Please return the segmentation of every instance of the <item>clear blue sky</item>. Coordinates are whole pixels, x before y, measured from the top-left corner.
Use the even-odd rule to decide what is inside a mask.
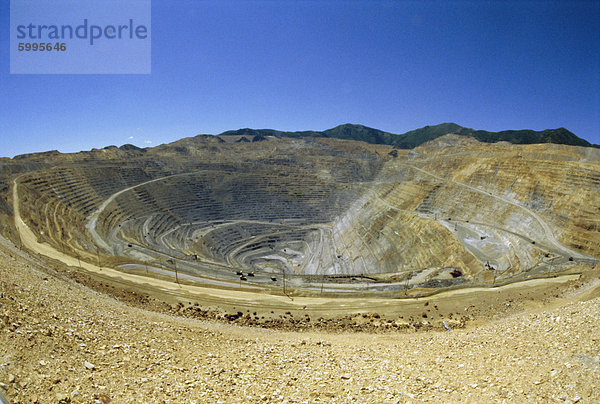
[[[444,122],[455,122],[464,126],[485,130],[566,128],[592,143],[600,143],[600,1],[438,1],[232,1],[152,0],[152,74],[146,75],[9,75],[9,1],[1,0],[0,19],[3,28],[0,37],[0,156],[55,149],[66,152],[130,143],[149,147],[202,133],[216,134],[226,130],[246,127],[288,130],[322,130],[344,123],[358,123],[395,133]]]

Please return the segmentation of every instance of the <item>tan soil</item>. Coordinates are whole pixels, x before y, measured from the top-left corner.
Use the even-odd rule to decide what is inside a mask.
[[[480,313],[466,328],[450,331],[367,333],[315,332],[294,332],[238,326],[181,317],[142,309],[136,305],[162,311],[167,306],[144,294],[129,293],[110,284],[102,290],[114,290],[117,298],[92,290],[68,277],[64,266],[56,267],[27,256],[3,242],[0,252],[0,389],[13,402],[227,402],[421,402],[425,401],[444,402],[598,402],[600,398],[600,328],[599,267],[580,281],[563,284],[557,298],[536,304],[526,299],[524,289],[503,304],[508,309],[494,320],[491,312]]]

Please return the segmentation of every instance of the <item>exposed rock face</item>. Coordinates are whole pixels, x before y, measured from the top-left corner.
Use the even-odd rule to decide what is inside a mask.
[[[422,146],[429,154],[420,167],[433,173],[513,201],[539,215],[549,226],[557,239],[568,247],[584,253],[598,257],[600,253],[600,150],[591,148],[573,147],[562,145],[531,145],[517,146],[473,144],[460,150],[440,148],[435,144]]]
[[[237,279],[239,271],[257,273],[248,282],[264,286],[273,285],[274,274],[286,273],[293,288],[320,288],[328,276],[370,277],[372,291],[408,288],[444,288],[464,283],[485,284],[522,279],[563,270],[581,261],[592,261],[600,257],[600,150],[573,146],[486,144],[456,135],[442,136],[411,151],[394,150],[389,146],[333,139],[267,137],[261,142],[239,142],[240,135],[214,137],[200,136],[142,151],[125,147],[64,156],[48,155],[42,167],[16,179],[21,215],[31,229],[54,248],[82,258],[124,268],[146,265],[231,281]],[[330,291],[354,291],[351,285]],[[33,158],[40,165],[40,155]]]

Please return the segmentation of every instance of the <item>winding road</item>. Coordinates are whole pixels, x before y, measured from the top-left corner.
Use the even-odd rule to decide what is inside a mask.
[[[460,186],[475,192],[494,198],[503,202],[514,206],[523,210],[534,218],[540,225],[544,231],[547,240],[555,249],[559,250],[568,255],[579,258],[598,260],[594,257],[580,253],[569,248],[560,243],[555,237],[550,227],[536,212],[514,201],[477,188],[469,185],[452,180],[446,179],[435,174],[409,164],[401,164],[414,169],[420,172],[430,176],[444,183],[451,183],[455,185]]]
[[[173,177],[197,174],[204,171],[195,171],[195,172],[176,174],[158,178],[147,181],[128,187],[116,192],[108,198],[93,212],[89,216],[85,226],[90,233],[95,243],[107,251],[112,251],[111,247],[99,235],[96,230],[97,221],[100,215],[112,201],[120,195],[136,188],[147,184],[164,180]]]
[[[369,309],[393,310],[400,312],[403,304],[413,304],[421,302],[423,298],[404,298],[401,305],[397,298],[366,297],[362,296],[342,298],[300,296],[291,301],[284,295],[264,293],[267,289],[260,293],[240,290],[238,283],[230,282],[230,288],[224,289],[198,285],[179,284],[165,280],[123,272],[115,269],[92,264],[66,254],[43,242],[39,242],[37,237],[21,217],[19,198],[19,176],[13,180],[13,204],[14,222],[23,246],[30,250],[61,262],[69,266],[82,268],[112,282],[147,288],[151,288],[162,293],[189,298],[211,304],[219,302],[246,307],[255,307],[300,310],[305,309],[334,311],[339,314]],[[493,288],[477,287],[443,291],[425,299],[455,299],[466,294],[491,293],[498,293],[502,290],[516,288],[530,288],[545,284],[567,282],[578,275],[567,275],[555,278],[529,280]],[[118,191],[105,200],[88,218],[86,226],[98,244],[102,244],[101,238],[95,231],[95,225],[100,215],[115,198],[126,192],[146,184],[164,180],[171,177],[196,174],[190,173],[176,174],[147,181]],[[567,248],[556,241],[548,226],[538,215],[526,208],[499,196],[493,196],[500,200],[525,210],[538,220],[546,232],[548,238],[556,247],[574,256],[589,258]],[[457,183],[456,184],[487,195],[491,194],[465,184]],[[414,168],[441,181],[449,181],[416,167]]]

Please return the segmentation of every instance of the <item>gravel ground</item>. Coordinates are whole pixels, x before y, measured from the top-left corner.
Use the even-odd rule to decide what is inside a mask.
[[[2,247],[0,251],[0,388],[11,402],[77,402],[119,403],[162,402],[374,402],[570,402],[593,403],[600,401],[600,300],[596,292],[579,295],[551,307],[524,311],[505,318],[446,332],[440,331],[375,334],[364,333],[294,332],[245,327],[189,319],[137,308],[94,291],[25,259]]]

